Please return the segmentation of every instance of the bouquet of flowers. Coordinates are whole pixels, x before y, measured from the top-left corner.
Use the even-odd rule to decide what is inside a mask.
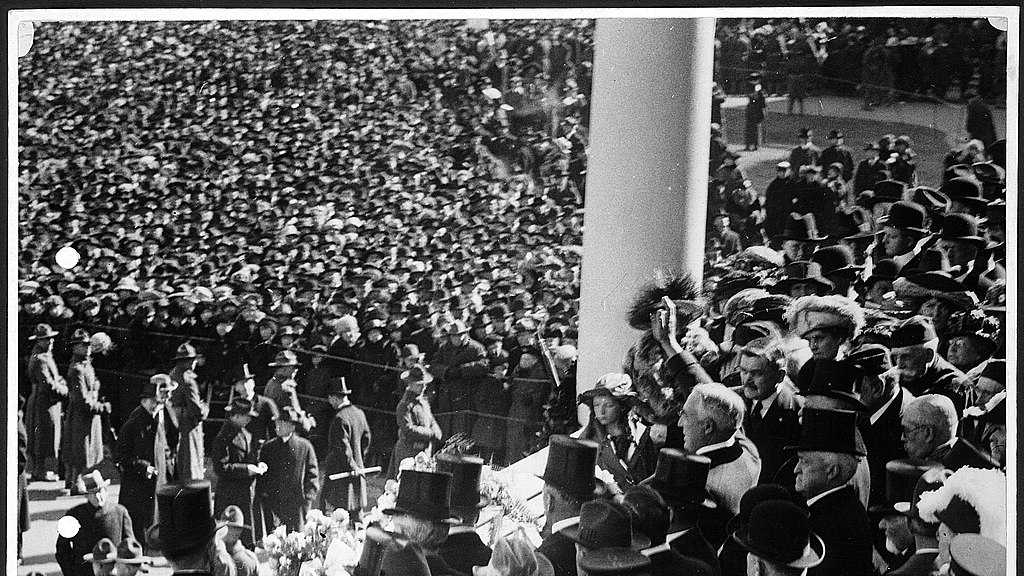
[[[307,515],[303,530],[289,533],[282,524],[263,539],[261,548],[256,549],[260,562],[259,573],[263,576],[348,576],[358,561],[361,546],[357,535],[350,527],[348,512],[337,508],[330,516],[326,516],[319,510],[313,509]]]

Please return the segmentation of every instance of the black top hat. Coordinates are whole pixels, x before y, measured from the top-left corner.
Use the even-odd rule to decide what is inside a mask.
[[[885,503],[873,505],[869,512],[886,515],[901,514],[907,510],[895,505],[901,502],[905,503],[913,501],[914,490],[921,476],[936,465],[920,464],[907,460],[899,459],[887,462],[885,466],[886,470]]]
[[[950,559],[949,572],[950,576],[1006,576],[1006,548],[997,542],[979,534],[968,533],[955,535],[951,540],[949,549]]]
[[[833,282],[824,277],[822,273],[822,267],[818,262],[804,261],[799,261],[788,264],[782,268],[779,278],[771,288],[774,293],[787,293],[793,285],[803,283],[812,283],[818,286],[821,291],[826,291],[831,290],[834,286]]]
[[[706,487],[708,474],[711,466],[711,460],[704,456],[688,455],[678,450],[670,448],[662,448],[659,452],[656,467],[654,474],[639,483],[643,485],[648,485],[658,491],[668,504],[701,504],[706,497]]]
[[[586,496],[594,494],[597,489],[596,481],[594,477],[594,469],[597,461],[599,446],[596,442],[577,439],[564,435],[552,435],[549,440],[549,447],[544,474],[539,477],[547,483],[569,494],[580,496]]]
[[[925,227],[927,218],[927,214],[925,210],[921,205],[914,202],[898,201],[891,206],[886,216],[880,219],[879,224],[886,226],[891,226],[898,229],[911,231],[923,234],[927,234],[931,231]]]
[[[345,377],[339,377],[339,378],[331,382],[330,386],[327,392],[327,396],[348,396],[352,394],[352,390],[348,388]]]
[[[861,411],[866,411],[867,407],[859,397],[857,390],[862,374],[855,364],[844,359],[842,360],[820,360],[815,364],[811,382],[805,391],[805,395],[815,395],[828,397],[842,401],[850,410]]]
[[[229,415],[247,415],[251,417],[255,417],[259,416],[259,412],[256,409],[252,401],[239,397],[235,397],[225,408],[225,412]]]
[[[28,340],[32,341],[36,340],[53,338],[60,333],[53,329],[49,324],[41,323],[36,325],[36,327],[32,335],[28,336]]]
[[[480,492],[480,481],[484,462],[482,458],[471,456],[463,456],[444,453],[436,455],[437,471],[452,474],[451,487],[451,505],[453,509],[476,508],[483,508],[489,503],[489,499]]]
[[[984,208],[987,204],[987,200],[984,198],[981,183],[976,179],[972,177],[956,177],[947,181],[941,186],[940,191],[950,198],[951,201],[957,201],[970,207],[979,209]]]
[[[850,454],[862,456],[865,452],[862,439],[858,436],[857,423],[857,412],[846,410],[830,410],[805,408],[802,414],[801,435],[798,445],[786,447],[790,449],[800,451],[817,451]]]
[[[978,223],[976,217],[966,214],[958,213],[954,213],[945,216],[943,220],[940,238],[944,240],[970,242],[980,247],[987,244],[987,240],[978,234]]]
[[[817,228],[815,218],[813,213],[802,214],[792,213],[787,220],[782,234],[775,237],[775,239],[784,240],[795,240],[807,242],[822,242],[826,240],[827,236],[821,236]]]
[[[855,264],[852,250],[848,247],[844,245],[824,246],[812,254],[811,261],[820,264],[821,268],[821,273],[826,276],[833,274],[839,274],[844,273],[854,275],[865,267]]]
[[[756,505],[751,512],[749,521],[733,535],[733,539],[747,552],[765,560],[795,568],[808,568],[819,565],[825,557],[824,544],[818,535],[811,532],[810,526],[809,513],[790,500],[767,500]]]
[[[876,376],[889,371],[892,367],[890,360],[888,347],[878,344],[865,344],[852,351],[846,356],[844,360],[855,367],[862,373],[869,376]]]
[[[618,547],[637,550],[647,548],[650,544],[650,539],[641,534],[634,532],[628,510],[621,503],[601,499],[587,501],[582,505],[580,515],[574,519],[567,519],[558,532],[589,550]]]
[[[156,493],[159,522],[148,529],[146,537],[147,543],[167,556],[188,552],[205,544],[213,537],[216,527],[211,507],[210,481],[196,480],[181,484],[172,484],[161,487]]]
[[[398,494],[394,508],[383,510],[385,514],[407,515],[426,520],[454,524],[460,521],[452,516],[450,505],[450,488],[452,476],[448,473],[411,470],[403,470],[400,476]]]
[[[983,469],[996,469],[1000,468],[999,463],[994,459],[970,442],[962,438],[957,438],[947,454],[942,458],[942,464],[945,468],[954,472],[964,467],[968,467]]]
[[[938,337],[933,324],[930,318],[918,315],[906,319],[899,323],[894,330],[892,336],[892,348],[901,348],[909,346],[913,346],[922,345],[934,340]]]

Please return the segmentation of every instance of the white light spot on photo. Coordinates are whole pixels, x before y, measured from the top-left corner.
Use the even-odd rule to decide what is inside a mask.
[[[64,246],[55,253],[55,260],[58,265],[65,269],[69,270],[75,267],[80,260],[80,254],[73,246]]]

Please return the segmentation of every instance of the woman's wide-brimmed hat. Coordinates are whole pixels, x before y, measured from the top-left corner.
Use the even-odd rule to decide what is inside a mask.
[[[630,376],[623,373],[609,373],[604,375],[599,379],[594,388],[581,393],[578,398],[578,403],[587,405],[592,407],[594,398],[600,395],[606,395],[625,403],[629,406],[636,400],[637,394]]]

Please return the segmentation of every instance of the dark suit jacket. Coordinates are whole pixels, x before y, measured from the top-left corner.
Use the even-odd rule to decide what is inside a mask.
[[[937,550],[932,552],[916,553],[907,560],[907,562],[897,569],[889,571],[887,574],[891,576],[930,576],[936,568],[935,561],[938,555]]]
[[[787,380],[778,386],[778,396],[762,417],[753,417],[751,410],[751,403],[748,402],[743,424],[744,435],[755,444],[761,459],[761,471],[758,483],[770,483],[778,470],[791,454],[785,452],[785,446],[797,444],[800,435],[799,406],[796,396],[796,388]],[[742,395],[741,386],[732,390]]]
[[[487,566],[493,551],[483,543],[478,534],[474,532],[461,532],[449,535],[445,542],[439,547],[438,553],[445,562],[456,571],[466,574],[472,574],[472,566]]]
[[[697,559],[682,555],[668,547],[650,555],[649,558],[651,562],[650,572],[651,576],[664,576],[686,574],[693,576],[714,576],[718,573],[709,565]]]
[[[577,576],[576,559],[576,550],[574,542],[560,533],[554,533],[544,539],[537,551],[545,556],[551,563],[554,569],[555,576]]]
[[[300,506],[314,501],[319,491],[319,474],[318,463],[311,444],[297,434],[293,434],[286,443],[279,437],[266,443],[260,451],[259,460],[267,463],[269,469],[257,481],[257,493],[271,503]]]
[[[327,439],[328,451],[324,465],[324,476],[364,468],[363,459],[367,452],[372,438],[370,429],[364,412],[356,406],[350,404],[341,407],[331,420]],[[329,481],[325,478],[324,499],[335,506],[353,510],[366,506],[365,480],[362,476],[349,479]]]
[[[219,515],[229,505],[238,506],[243,512],[246,522],[252,522],[253,485],[257,475],[249,471],[248,465],[257,463],[257,447],[252,435],[247,429],[240,427],[229,421],[222,426],[211,446],[211,455],[214,471],[218,478],[217,489],[215,493],[215,515]]]
[[[873,573],[872,554],[872,528],[866,512],[861,504],[853,486],[847,485],[839,490],[822,498],[810,506],[810,520],[812,530],[822,538],[826,552],[824,562],[808,571],[808,576],[865,576]]]
[[[907,457],[901,438],[902,434],[901,417],[904,408],[914,398],[911,394],[901,388],[893,401],[873,425],[869,421],[871,414],[864,415],[863,437],[867,450],[867,458],[871,474],[871,484],[870,505],[885,503],[886,470],[885,466],[888,461]]]
[[[694,527],[680,533],[670,540],[670,545],[671,549],[683,556],[701,561],[712,568],[713,574],[717,575],[721,573],[715,549],[711,545],[702,533],[699,527]],[[668,537],[672,537],[671,531]]]

